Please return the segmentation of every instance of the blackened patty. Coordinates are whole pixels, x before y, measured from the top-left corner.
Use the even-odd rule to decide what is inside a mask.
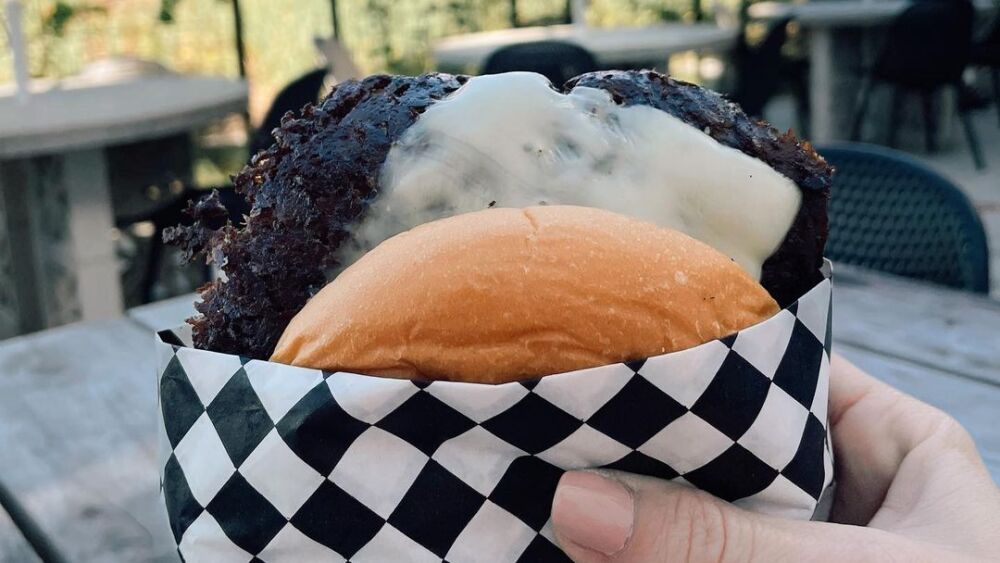
[[[335,251],[348,239],[348,228],[362,217],[368,204],[378,196],[379,174],[391,147],[428,106],[458,89],[469,77],[429,73],[418,77],[379,75],[340,84],[317,106],[306,106],[299,115],[288,114],[274,133],[275,145],[256,155],[234,180],[236,190],[245,196],[253,209],[243,226],[218,226],[223,213],[216,197],[191,207],[195,225],[168,230],[164,239],[182,247],[190,259],[203,251],[225,271],[227,282],[211,282],[201,289],[200,314],[192,319],[195,347],[254,358],[268,358],[286,326],[307,300],[327,283],[330,272],[338,268]],[[719,142],[761,160],[796,183],[802,191],[802,206],[782,245],[763,265],[761,283],[785,307],[818,282],[827,231],[826,205],[833,170],[805,143],[800,143],[791,133],[781,134],[767,124],[752,119],[717,93],[650,71],[606,71],[581,75],[565,85],[566,92],[576,85],[605,89],[619,105],[648,105],[663,110],[710,135]]]

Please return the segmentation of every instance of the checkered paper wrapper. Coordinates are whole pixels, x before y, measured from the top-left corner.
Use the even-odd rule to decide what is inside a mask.
[[[750,510],[796,519],[823,518],[829,506],[833,466],[827,425],[831,289],[828,263],[824,280],[794,304],[767,320],[729,337],[683,351],[637,361],[548,376],[537,381],[491,385],[450,382],[423,383],[301,368],[194,349],[183,330],[160,332],[159,395],[162,418],[162,493],[179,553],[188,562],[310,561],[421,562],[568,561],[555,544],[549,519],[553,494],[561,474],[570,468],[608,468],[649,475],[697,487]]]

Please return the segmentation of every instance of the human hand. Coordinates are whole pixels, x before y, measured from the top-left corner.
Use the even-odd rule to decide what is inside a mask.
[[[558,543],[575,562],[646,562],[921,561],[971,561],[991,559],[1000,555],[1000,492],[988,473],[968,433],[951,417],[870,377],[836,354],[831,364],[830,417],[836,465],[837,491],[830,523],[783,520],[745,511],[694,489],[651,478],[615,472],[568,472],[562,477],[553,502],[552,519]]]

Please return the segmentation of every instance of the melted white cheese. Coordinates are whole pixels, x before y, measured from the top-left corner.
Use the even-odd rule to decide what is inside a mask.
[[[794,183],[761,161],[718,143],[707,134],[658,109],[642,106],[620,107],[603,90],[579,87],[566,94],[555,92],[544,77],[530,72],[474,77],[451,96],[430,106],[390,151],[381,174],[380,195],[354,233],[357,243],[344,258],[346,263],[391,236],[425,222],[494,205],[504,207],[523,207],[541,204],[571,204],[602,208],[644,219],[683,232],[706,243],[732,258],[758,279],[763,261],[779,247],[799,208],[801,195]]]

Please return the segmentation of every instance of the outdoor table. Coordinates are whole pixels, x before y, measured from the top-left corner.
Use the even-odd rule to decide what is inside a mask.
[[[124,318],[78,323],[0,342],[0,477],[62,553],[71,561],[175,561],[171,536],[158,495],[155,358],[152,332],[177,325],[192,312],[193,295],[132,309]],[[842,266],[834,266],[834,349],[885,381],[948,412],[965,425],[975,439],[995,480],[1000,481],[1000,426],[995,422],[1000,396],[1000,303],[980,296]],[[24,561],[29,549],[0,509],[0,560]]]
[[[35,90],[24,104],[16,99],[13,87],[0,87],[0,290],[0,337],[78,319],[114,318],[122,313],[122,297],[113,237],[113,222],[105,148],[120,144],[165,138],[203,126],[217,119],[245,109],[247,97],[245,82],[167,73],[99,83],[75,81],[33,84]]]
[[[809,84],[811,141],[818,143],[847,139],[850,133],[850,123],[856,101],[865,54],[865,31],[885,26],[912,4],[909,0],[831,0],[807,2],[799,4],[768,2],[752,4],[747,13],[752,20],[773,21],[788,18],[794,20],[807,34],[810,69]],[[973,0],[977,14],[984,15],[996,10],[993,0]]]
[[[530,27],[474,33],[445,38],[434,45],[434,55],[439,69],[454,72],[474,72],[481,68],[490,54],[502,47],[521,43],[550,40],[566,41],[587,49],[596,59],[599,65],[606,68],[655,62],[664,62],[673,54],[689,51],[725,51],[732,48],[738,37],[738,29],[723,27],[708,23],[693,24],[665,23],[640,27],[625,27],[603,28],[574,24]]]

